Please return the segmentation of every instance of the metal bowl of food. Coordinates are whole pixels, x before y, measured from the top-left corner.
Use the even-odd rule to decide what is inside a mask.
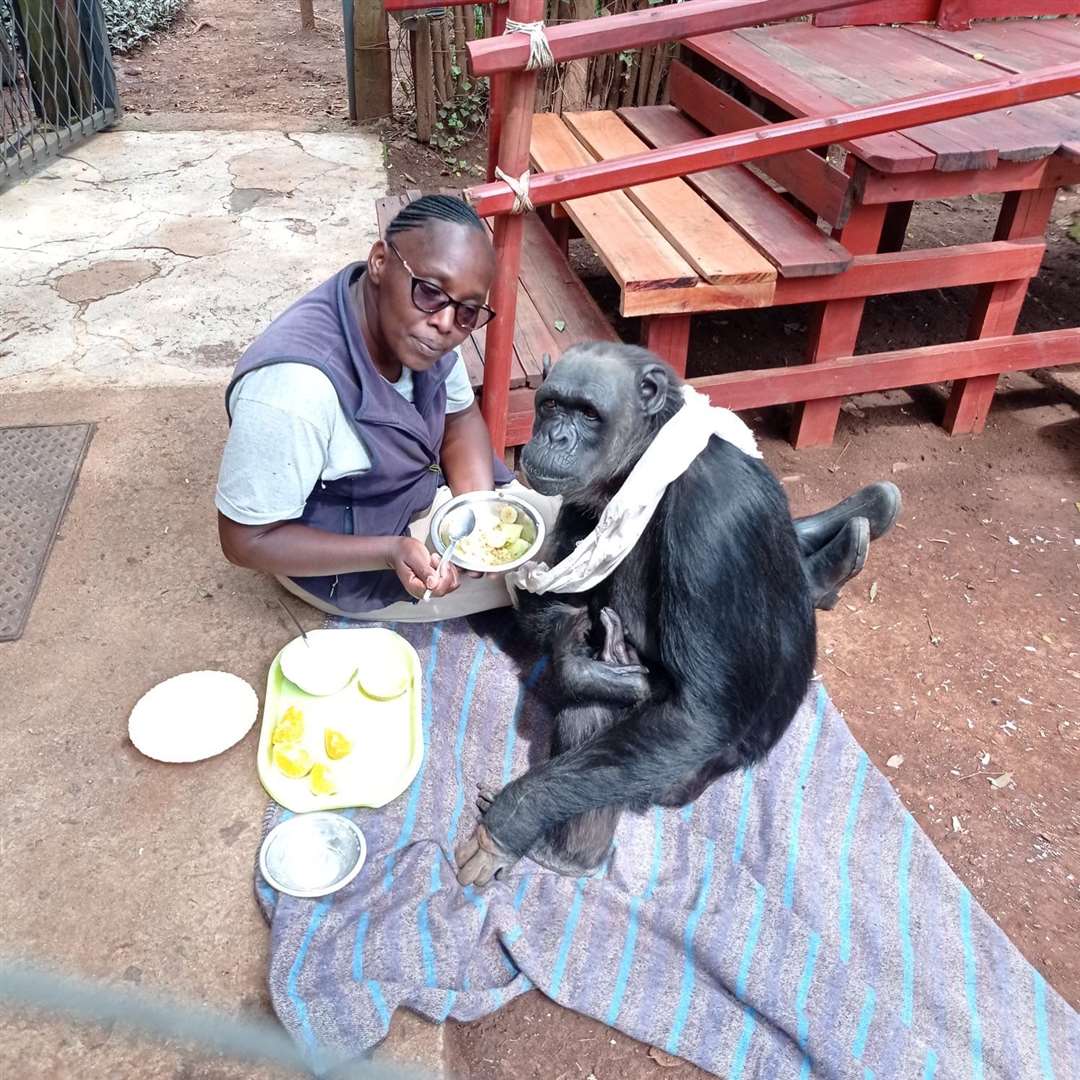
[[[314,811],[291,816],[278,823],[267,835],[260,848],[259,865],[263,877],[273,889],[301,898],[316,898],[338,891],[355,878],[366,860],[366,840],[360,828],[350,819],[340,814],[327,811]]]
[[[483,492],[469,492],[455,497],[438,508],[431,518],[431,545],[441,557],[449,545],[449,535],[455,513],[466,507],[475,514],[476,528],[459,542],[452,556],[452,562],[462,569],[483,573],[504,573],[535,558],[543,546],[546,530],[542,517],[529,503],[509,492],[498,490]]]

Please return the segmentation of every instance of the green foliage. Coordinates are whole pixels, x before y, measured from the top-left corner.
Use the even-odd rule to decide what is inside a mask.
[[[462,82],[455,98],[439,107],[432,135],[431,143],[440,153],[449,169],[456,173],[468,167],[467,161],[458,158],[455,151],[463,145],[487,122],[487,88],[485,83],[472,83],[467,80]]]
[[[105,20],[109,42],[113,52],[120,53],[125,52],[173,20],[183,5],[184,0],[102,0]]]

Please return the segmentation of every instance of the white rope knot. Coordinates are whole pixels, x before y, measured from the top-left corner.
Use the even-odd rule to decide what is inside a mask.
[[[520,32],[528,34],[530,41],[530,52],[526,70],[533,70],[537,68],[547,69],[553,67],[555,63],[545,31],[545,24],[543,20],[532,22],[520,22],[507,18],[504,34]]]
[[[529,188],[530,182],[530,172],[527,168],[517,179],[506,173],[496,165],[494,172],[495,177],[506,183],[511,189],[514,195],[514,202],[510,212],[514,215],[532,212],[534,208],[530,198]]]

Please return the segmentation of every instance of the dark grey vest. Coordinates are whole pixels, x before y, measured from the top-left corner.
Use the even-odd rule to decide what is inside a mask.
[[[370,471],[317,484],[307,499],[301,522],[327,531],[370,536],[406,535],[411,519],[429,509],[441,480],[440,453],[445,424],[446,380],[457,358],[452,352],[445,355],[427,372],[413,372],[414,401],[411,405],[376,370],[366,350],[350,286],[365,269],[364,262],[351,264],[285,310],[249,347],[237,365],[226,393],[226,408],[235,383],[251,371],[276,363],[299,362],[315,366],[331,380],[343,409],[371,459]],[[372,611],[396,601],[411,599],[393,571],[368,571],[329,576],[292,578],[306,591],[348,612]],[[505,484],[512,476],[496,459],[495,481]]]

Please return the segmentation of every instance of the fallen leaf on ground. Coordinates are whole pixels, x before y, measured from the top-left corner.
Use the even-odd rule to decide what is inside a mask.
[[[878,592],[878,585],[877,581],[873,581],[870,586],[869,593],[869,599],[872,604],[875,600]]]
[[[989,752],[984,751],[980,755],[979,759],[982,766],[987,766],[991,760],[991,756]]]
[[[650,1047],[648,1054],[657,1064],[664,1068],[674,1068],[681,1064],[680,1059],[672,1056],[662,1051],[655,1047]]]
[[[895,474],[906,469],[910,468],[910,464],[906,462],[901,461],[899,462],[895,462],[892,466],[892,472]]]
[[[892,768],[899,768],[905,760],[903,754],[894,754],[886,762],[887,767]]]
[[[962,831],[961,826],[960,819],[956,816],[952,816],[952,831],[957,833]]]
[[[566,327],[566,323],[563,319],[556,319],[553,324],[556,331],[561,332],[565,331]]]
[[[1013,774],[1010,772],[1006,772],[996,777],[989,778],[990,785],[998,789],[1006,787],[1013,782]]]

